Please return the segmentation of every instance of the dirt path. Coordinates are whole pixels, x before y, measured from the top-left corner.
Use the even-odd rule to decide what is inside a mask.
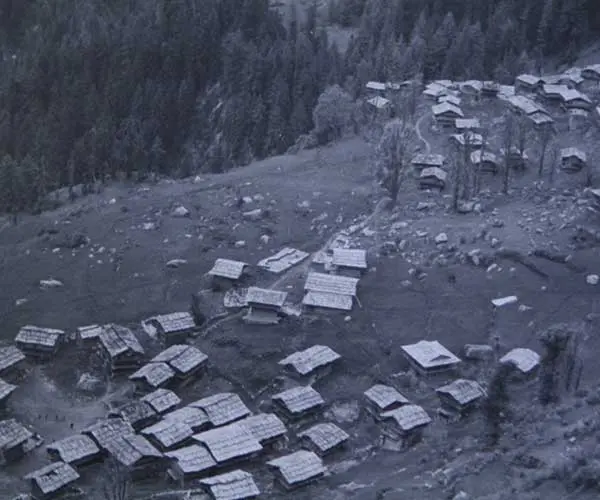
[[[431,150],[431,146],[429,142],[425,139],[421,131],[421,125],[423,121],[428,115],[424,114],[418,120],[415,125],[415,130],[419,139],[425,146],[425,154],[430,154]]]

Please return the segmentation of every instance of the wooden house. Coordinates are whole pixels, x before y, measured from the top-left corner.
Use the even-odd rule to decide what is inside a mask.
[[[304,288],[305,294],[302,302],[305,307],[334,309],[348,311],[352,309],[354,298],[357,294],[357,290],[359,279],[350,277],[314,272],[310,272],[305,283]]]
[[[500,363],[511,363],[515,366],[516,370],[513,376],[518,379],[525,379],[534,377],[536,375],[540,365],[541,359],[540,355],[531,349],[523,348],[515,348],[510,351],[501,358],[500,359]]]
[[[166,457],[143,436],[138,434],[132,434],[118,437],[108,445],[108,451],[111,457],[127,469],[130,476],[133,480],[137,480],[153,478],[162,476],[167,470],[169,463],[168,458]]]
[[[285,271],[298,264],[309,257],[309,253],[290,247],[285,247],[273,255],[259,261],[257,265],[260,268],[275,274],[280,274]]]
[[[438,388],[436,392],[440,400],[442,410],[447,416],[454,417],[460,417],[464,416],[474,409],[481,399],[485,396],[485,392],[481,386],[475,381],[462,379],[458,379],[450,383]]]
[[[135,385],[136,389],[136,393],[142,394],[154,391],[159,388],[167,386],[172,383],[175,377],[175,372],[167,363],[159,362],[148,362],[128,377]]]
[[[246,297],[246,302],[248,306],[248,312],[243,318],[246,323],[263,325],[276,324],[280,321],[282,314],[281,310],[287,297],[287,292],[278,291],[255,287],[249,287]]]
[[[540,111],[541,112],[536,112],[530,115],[528,115],[528,119],[532,120],[533,125],[536,130],[540,130],[545,128],[554,126],[554,120],[550,116],[545,113]]]
[[[501,162],[497,155],[487,151],[482,152],[479,150],[472,152],[470,156],[471,162],[477,171],[482,172],[496,174],[499,170],[501,166]]]
[[[80,479],[79,473],[69,464],[62,462],[53,462],[25,476],[25,478],[30,484],[32,497],[38,500],[43,500],[51,498],[55,498],[61,495]]]
[[[172,461],[168,471],[169,476],[176,481],[182,482],[206,476],[217,467],[217,463],[208,450],[203,446],[199,444],[194,444],[164,453]]]
[[[394,388],[390,386],[382,384],[376,384],[366,391],[365,391],[364,395],[367,400],[367,412],[371,414],[376,420],[381,420],[383,413],[391,411],[404,405],[410,404],[410,402],[407,398]]]
[[[145,352],[139,341],[133,332],[128,328],[112,324],[104,326],[99,336],[100,343],[103,349],[103,353],[112,372],[117,372],[137,369],[143,363]]]
[[[435,189],[440,191],[444,189],[446,185],[447,175],[448,175],[446,171],[440,168],[436,167],[429,167],[421,170],[418,181],[420,189]]]
[[[47,446],[47,453],[54,461],[61,461],[70,465],[78,467],[96,462],[101,459],[102,452],[95,441],[90,436],[83,434],[75,434],[55,442]]]
[[[279,417],[272,413],[259,413],[261,414],[251,415],[237,422],[253,435],[263,447],[273,447],[285,439],[287,432],[285,425]]]
[[[198,327],[192,314],[188,312],[176,312],[168,314],[158,315],[145,321],[145,323],[150,324],[155,328],[157,337],[163,344],[168,346],[184,342],[192,335],[196,332]]]
[[[122,419],[126,422],[136,431],[151,425],[158,420],[160,417],[148,402],[140,400],[134,400],[108,413],[109,418],[113,417],[117,417]]]
[[[432,420],[427,413],[420,405],[408,404],[382,414],[383,424],[382,432],[385,439],[388,439],[404,448],[414,445],[421,440],[424,428],[430,424]]]
[[[17,386],[9,383],[0,378],[0,409],[5,409],[10,398],[13,393],[17,388]]]
[[[515,90],[519,93],[536,93],[541,85],[542,81],[540,77],[528,74],[523,74],[516,77],[515,83]]]
[[[455,129],[458,133],[462,133],[470,131],[473,132],[479,132],[481,129],[481,124],[478,118],[460,118],[455,120]]]
[[[194,435],[193,439],[207,448],[219,466],[229,465],[236,462],[253,457],[262,452],[263,448],[257,439],[243,426],[238,423],[233,423],[206,431]]]
[[[432,82],[426,86],[423,92],[423,96],[427,99],[432,100],[436,103],[440,96],[448,93],[448,89],[444,86],[434,82]]]
[[[437,341],[430,341],[422,340],[414,344],[405,345],[401,346],[401,351],[413,369],[420,374],[425,375],[448,371],[453,369],[462,361],[441,344]]]
[[[600,82],[600,64],[594,64],[586,67],[582,69],[581,74],[582,78],[596,82]]]
[[[370,107],[378,112],[382,112],[390,110],[391,106],[391,101],[384,97],[378,96],[374,96],[366,101]]]
[[[112,445],[114,441],[125,435],[133,435],[135,432],[131,425],[122,418],[108,418],[99,421],[91,425],[81,432],[84,434],[90,436],[102,451],[104,455]]]
[[[190,442],[194,433],[191,427],[181,421],[162,420],[142,429],[140,433],[148,439],[155,447],[163,452],[184,446]]]
[[[453,94],[445,94],[438,97],[437,102],[439,104],[444,103],[442,102],[447,102],[457,107],[460,107],[461,103],[461,98]]]
[[[300,450],[284,456],[268,461],[267,465],[274,471],[277,482],[286,490],[293,490],[318,480],[326,474],[327,470],[323,463],[322,459],[314,452],[306,450]]]
[[[0,376],[6,379],[12,379],[17,378],[20,373],[25,367],[26,361],[26,357],[18,347],[10,345],[10,346],[0,347]]]
[[[586,167],[587,161],[587,157],[586,153],[578,149],[573,147],[561,149],[561,169],[567,173],[578,173]]]
[[[332,267],[336,274],[355,278],[360,278],[366,271],[368,266],[367,261],[366,250],[362,249],[337,248],[333,248],[331,252],[332,257],[331,262]]]
[[[170,390],[162,388],[160,388],[142,397],[141,400],[149,404],[157,414],[162,415],[176,409],[182,401],[177,394]]]
[[[552,74],[550,75],[544,75],[540,76],[540,88],[538,88],[538,92],[544,85],[560,85],[561,83],[561,75],[559,74]]]
[[[212,286],[214,290],[226,290],[238,284],[243,279],[248,268],[248,264],[244,262],[221,258],[217,258],[212,268],[208,273],[212,280]]]
[[[387,83],[374,81],[370,81],[364,84],[368,94],[375,96],[384,96],[387,89]]]
[[[500,85],[493,81],[484,81],[481,90],[481,97],[492,98],[497,97],[500,91]]]
[[[563,101],[563,95],[569,91],[569,89],[566,85],[556,84],[545,84],[541,86],[540,95],[545,101],[546,103],[551,104],[560,105]]]
[[[329,455],[343,448],[348,441],[350,437],[348,433],[334,424],[328,422],[314,425],[308,429],[297,434],[304,447],[322,457]]]
[[[468,80],[460,84],[460,90],[462,94],[475,97],[479,97],[483,86],[483,82],[478,80]]]
[[[571,70],[567,71],[560,76],[559,83],[566,85],[570,88],[575,89],[577,88],[585,82],[585,78],[582,76],[582,72],[581,68],[572,68]]]
[[[165,363],[174,371],[174,375],[176,379],[183,383],[188,382],[199,377],[203,373],[206,368],[208,360],[208,356],[194,346],[183,344],[176,344],[171,346],[154,357],[150,362],[157,363]]]
[[[462,110],[458,107],[448,102],[441,102],[443,103],[432,106],[432,112],[437,124],[443,127],[450,127],[454,126],[455,120],[458,118],[463,118],[464,114]]]
[[[311,416],[315,414],[324,407],[325,402],[321,395],[316,390],[310,386],[300,386],[288,389],[273,396],[272,400],[275,412],[289,420],[300,420]]]
[[[250,415],[251,411],[237,394],[230,392],[222,392],[206,397],[191,403],[188,406],[201,409],[205,412],[211,425],[216,427],[234,422]]]
[[[295,352],[277,363],[286,368],[286,371],[299,381],[306,382],[315,380],[323,377],[331,372],[333,365],[341,360],[341,356],[328,346],[322,345],[315,345],[304,350]]]
[[[237,469],[232,471],[199,480],[200,484],[213,500],[231,500],[254,499],[260,497],[260,491],[253,478],[252,474],[240,469]]]
[[[66,336],[63,330],[38,327],[29,325],[21,328],[15,339],[15,344],[25,355],[38,360],[47,360],[52,358],[57,353],[59,349],[66,341]]]
[[[517,115],[524,116],[528,116],[543,110],[539,105],[532,100],[522,95],[515,95],[508,98],[508,103],[510,104],[511,108]]]
[[[99,342],[99,338],[103,328],[101,325],[88,325],[77,328],[76,334],[76,338],[77,344],[81,347],[91,347],[95,346]]]
[[[589,112],[593,107],[592,100],[588,96],[577,90],[573,89],[568,89],[562,93],[562,104],[565,110],[584,110]]]
[[[418,175],[424,168],[435,167],[439,168],[443,168],[445,164],[445,157],[440,154],[418,154],[412,159],[411,164]]]
[[[10,464],[22,458],[28,451],[28,444],[35,439],[35,434],[24,425],[12,418],[0,421],[0,463],[5,464]]]
[[[183,407],[168,413],[164,415],[163,420],[175,422],[183,422],[194,430],[194,432],[200,432],[209,429],[212,425],[205,411],[200,408],[189,406],[185,406]]]

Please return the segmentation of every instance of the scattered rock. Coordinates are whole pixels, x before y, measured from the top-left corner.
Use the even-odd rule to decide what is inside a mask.
[[[262,219],[264,215],[263,209],[259,208],[252,210],[243,213],[242,216],[245,220],[253,221],[257,221]]]
[[[467,202],[463,202],[459,203],[458,208],[458,213],[465,214],[475,211],[475,203],[471,201]]]
[[[453,497],[452,500],[469,500],[472,498],[466,493],[467,492],[461,491]]]
[[[172,215],[174,217],[181,218],[190,216],[190,211],[182,205],[179,205],[173,210]]]
[[[270,239],[270,236],[266,234],[264,234],[260,236],[260,242],[265,245],[269,243]]]
[[[397,231],[408,227],[408,223],[404,221],[398,221],[400,222],[395,222],[392,224],[390,229],[393,231]]]
[[[253,198],[249,196],[245,196],[242,198],[242,202],[245,204],[249,204],[253,202]]]
[[[448,238],[447,234],[442,232],[435,237],[435,243],[438,244],[446,243],[448,242]]]
[[[239,240],[234,243],[235,248],[244,248],[246,245],[246,241],[244,240]]]
[[[466,344],[464,347],[464,355],[465,359],[477,361],[489,360],[489,359],[493,358],[494,352],[492,347],[486,344]]]
[[[586,283],[590,285],[596,285],[599,283],[600,279],[600,277],[596,274],[591,274],[586,277]]]
[[[435,203],[431,202],[419,202],[417,205],[416,209],[419,211],[422,211],[430,209],[435,207],[436,206]]]
[[[362,231],[362,234],[367,237],[369,237],[374,236],[376,232],[373,230],[368,228],[364,228]]]
[[[78,390],[85,392],[92,393],[98,393],[103,391],[104,385],[103,381],[96,377],[88,373],[83,373],[79,379],[76,386]]]
[[[177,268],[183,265],[187,264],[187,260],[183,259],[172,259],[166,263],[166,266],[170,268]]]
[[[519,312],[524,312],[534,309],[530,306],[526,306],[528,305],[520,304],[518,308]]]
[[[146,231],[155,230],[156,228],[156,224],[153,222],[147,222],[142,224],[142,229]]]
[[[28,299],[26,298],[20,298],[15,301],[15,305],[18,307],[28,302]]]
[[[64,286],[62,282],[58,280],[50,278],[51,279],[41,280],[40,283],[40,287],[43,289],[58,288]]]

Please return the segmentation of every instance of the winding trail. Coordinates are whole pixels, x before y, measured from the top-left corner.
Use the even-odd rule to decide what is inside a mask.
[[[431,146],[429,142],[425,139],[421,131],[421,127],[422,121],[429,115],[423,114],[417,121],[415,125],[415,130],[417,135],[419,139],[425,146],[425,154],[430,154],[431,150]]]

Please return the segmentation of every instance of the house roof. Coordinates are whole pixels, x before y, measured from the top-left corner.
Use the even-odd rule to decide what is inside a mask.
[[[443,182],[447,181],[446,180],[448,175],[446,171],[438,167],[428,167],[423,169],[420,173],[419,178],[422,179],[432,178],[436,178]]]
[[[482,160],[482,155],[483,157],[483,161],[495,164],[499,164],[499,158],[493,153],[488,151],[484,151],[483,155],[480,150],[475,150],[470,155],[470,159],[473,164],[479,164]]]
[[[534,86],[539,84],[541,80],[540,77],[528,74],[522,74],[518,76],[517,76],[516,80],[519,82],[524,83],[528,85]]]
[[[184,344],[177,344],[171,346],[160,353],[150,360],[154,362],[163,362],[167,363],[177,372],[183,374],[187,374],[206,362],[209,357],[196,347]]]
[[[445,159],[444,155],[438,154],[418,154],[412,159],[411,163],[414,165],[421,165],[441,167],[444,165]]]
[[[170,448],[181,444],[193,436],[194,432],[191,427],[182,421],[174,420],[162,420],[146,428],[142,429],[141,434],[154,437],[164,448]]]
[[[79,327],[77,329],[77,333],[79,338],[83,340],[88,340],[95,339],[99,338],[103,327],[99,325],[93,324],[95,325],[90,325]]]
[[[274,255],[266,258],[259,261],[258,266],[276,274],[278,274],[297,264],[308,257],[309,253],[299,250],[293,248],[285,247]]]
[[[324,474],[327,470],[321,458],[313,452],[305,450],[302,450],[268,461],[268,465],[277,469],[287,483],[291,485],[304,482],[308,480],[316,478]]]
[[[304,289],[310,291],[330,293],[342,295],[356,296],[359,279],[342,276],[314,272],[310,272],[305,283]]]
[[[364,394],[366,398],[376,405],[380,411],[384,411],[393,405],[399,404],[401,405],[410,403],[409,400],[393,387],[381,384],[376,384],[367,390]]]
[[[173,312],[175,313],[164,314],[155,316],[150,320],[156,323],[165,334],[187,331],[196,328],[196,324],[192,315],[188,312]]]
[[[374,81],[370,81],[365,84],[367,89],[372,90],[382,91],[386,90],[386,84],[381,82]]]
[[[503,356],[500,360],[501,363],[505,363],[512,362],[516,365],[518,370],[526,374],[530,372],[538,366],[540,362],[540,355],[531,349],[523,348],[515,348]]]
[[[570,89],[566,85],[560,84],[544,84],[542,88],[543,93],[548,97],[553,96],[562,98],[563,94],[567,92]]]
[[[428,84],[424,90],[423,92],[424,94],[429,96],[438,97],[443,94],[447,93],[448,91],[447,87],[435,82],[431,82],[433,83]]]
[[[265,413],[263,414],[251,415],[239,421],[238,423],[245,428],[262,444],[266,441],[285,435],[287,430],[283,422],[274,413]]]
[[[325,452],[347,441],[350,437],[348,433],[333,423],[319,423],[304,431],[298,434],[299,437],[309,439],[313,445],[317,447],[320,451]]]
[[[462,133],[456,134],[452,134],[451,137],[462,146],[466,145],[468,140],[470,145],[475,146],[483,144],[483,138],[481,134],[475,133],[468,131]]]
[[[401,349],[418,364],[425,369],[441,367],[456,364],[461,362],[461,360],[437,341],[432,341],[422,340],[414,344],[406,345],[401,346]]]
[[[485,394],[484,390],[476,381],[463,379],[457,379],[451,383],[438,388],[436,392],[447,395],[461,405],[465,405],[482,398]]]
[[[527,116],[536,124],[541,125],[547,123],[553,123],[554,121],[550,116],[543,112],[539,111]]]
[[[109,418],[100,421],[90,426],[83,431],[86,434],[90,435],[99,446],[100,448],[105,449],[121,436],[134,434],[134,431],[130,424],[121,418]]]
[[[62,461],[70,464],[79,460],[93,457],[100,454],[100,450],[99,448],[92,438],[84,434],[76,434],[55,442],[47,446],[48,451],[56,453]]]
[[[10,396],[17,388],[17,386],[9,383],[5,381],[2,379],[0,379],[0,401],[2,401]]]
[[[592,105],[592,100],[585,94],[577,90],[573,89],[568,89],[561,94],[562,101],[566,102],[571,102],[577,100],[581,100],[588,104]]]
[[[287,297],[287,292],[267,289],[256,287],[249,287],[246,297],[247,304],[257,304],[278,307],[282,307]]]
[[[384,412],[381,416],[386,419],[393,419],[400,429],[404,431],[409,431],[425,425],[430,424],[432,420],[426,412],[421,406],[409,404],[411,405],[407,405],[401,406],[390,411]]]
[[[333,293],[310,291],[308,291],[303,298],[302,304],[308,306],[350,311],[353,305],[353,297],[349,295],[341,295]]]
[[[185,423],[193,429],[198,430],[210,425],[210,421],[205,411],[201,409],[190,406],[185,406],[166,414],[163,418],[164,420],[175,421],[180,421]]]
[[[43,494],[48,495],[56,492],[62,488],[78,480],[80,477],[79,473],[70,465],[63,462],[54,462],[35,471],[24,477],[36,484]]]
[[[15,346],[0,347],[0,373],[15,366],[20,363],[26,359],[25,355]]]
[[[172,410],[180,404],[181,400],[177,394],[170,390],[162,388],[160,388],[142,397],[141,400],[148,403],[157,413],[164,413]]]
[[[219,427],[194,435],[193,439],[206,446],[217,463],[221,463],[262,451],[262,445],[246,427],[236,422],[225,426]]]
[[[125,404],[118,409],[118,415],[128,422],[132,425],[136,425],[138,423],[150,418],[156,417],[156,412],[149,403],[141,400],[135,400]]]
[[[0,451],[20,444],[33,437],[33,432],[25,426],[13,418],[0,421]]]
[[[530,115],[538,111],[541,111],[541,107],[530,99],[521,95],[514,95],[509,97],[508,98],[508,102],[513,106],[528,115]]]
[[[579,160],[584,163],[587,161],[587,157],[586,153],[578,149],[573,147],[568,147],[570,148],[565,148],[561,150],[561,159],[566,160],[564,159],[575,158]]]
[[[112,324],[103,326],[102,331],[99,336],[99,340],[108,353],[112,358],[117,357],[122,354],[129,352],[139,355],[143,355],[145,352],[139,341],[133,332],[128,328]]]
[[[217,463],[209,452],[204,446],[197,444],[193,444],[176,450],[170,451],[165,453],[166,456],[177,461],[180,468],[184,474],[192,474],[209,470],[215,467]]]
[[[459,118],[455,120],[455,125],[457,129],[476,129],[480,128],[480,120],[477,118]]]
[[[463,111],[459,107],[454,105],[449,102],[443,102],[432,106],[432,113],[436,116],[440,116],[446,114],[451,114],[456,116],[463,117],[464,115]]]
[[[208,418],[212,425],[217,426],[227,424],[245,417],[252,413],[249,409],[237,394],[229,392],[225,392],[212,395],[201,399],[189,404],[190,406],[202,409],[207,414]]]
[[[144,380],[152,387],[157,388],[171,380],[175,376],[175,372],[168,364],[159,362],[151,362],[146,364],[129,376],[129,380],[133,381]]]
[[[126,466],[133,466],[141,460],[148,458],[153,458],[158,459],[163,457],[163,454],[152,445],[144,436],[138,434],[122,435],[108,445],[107,450],[117,461]]]
[[[279,361],[279,365],[286,366],[292,366],[297,373],[301,375],[308,375],[317,368],[328,365],[340,359],[340,355],[328,346],[320,345],[315,345],[302,351],[296,352]]]
[[[200,484],[208,487],[215,500],[239,500],[256,497],[260,495],[260,491],[255,482],[252,475],[245,471],[239,469],[229,472],[200,480]]]
[[[380,96],[376,96],[367,100],[367,103],[379,109],[382,109],[389,105],[391,101],[390,100]]]
[[[446,94],[438,97],[438,103],[447,102],[455,106],[459,107],[461,103],[461,99],[458,97],[454,95],[450,94]]]
[[[248,264],[244,262],[221,258],[217,258],[212,269],[208,273],[209,275],[214,276],[221,277],[233,280],[239,280]]]
[[[335,266],[339,266],[358,269],[367,269],[366,250],[361,249],[333,248],[333,257],[332,264]]]
[[[292,388],[279,393],[273,396],[272,399],[281,403],[290,413],[295,414],[301,413],[323,405],[325,402],[320,394],[315,389],[310,386],[301,386]]]
[[[55,347],[59,341],[65,334],[64,330],[52,329],[28,325],[21,328],[15,339],[15,342],[43,347]]]

